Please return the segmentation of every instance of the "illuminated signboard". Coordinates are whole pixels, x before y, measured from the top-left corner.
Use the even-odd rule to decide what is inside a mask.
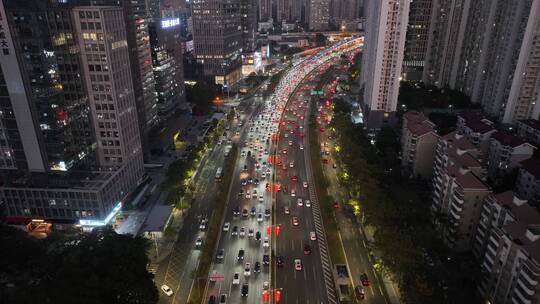
[[[165,19],[161,20],[161,27],[164,28],[168,28],[176,26],[180,24],[180,22],[179,18],[173,18],[169,19]]]
[[[78,221],[81,226],[104,226],[108,224],[115,215],[117,215],[123,205],[120,201],[111,211],[104,220],[86,220],[82,219]]]

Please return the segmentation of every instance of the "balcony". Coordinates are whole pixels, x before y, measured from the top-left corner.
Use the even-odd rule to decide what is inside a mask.
[[[518,283],[515,288],[514,291],[514,295],[515,295],[512,300],[512,302],[517,303],[531,303],[530,296],[531,296],[521,283],[519,280]],[[534,295],[534,290],[533,293]],[[517,300],[516,298],[517,296]]]
[[[450,211],[450,213],[455,220],[458,221],[462,218],[461,217],[460,215],[455,213],[453,208],[451,208]]]
[[[527,283],[533,286],[538,285],[538,274],[533,274],[527,266],[528,265],[524,265],[523,269],[522,267],[521,275],[520,279],[523,278],[527,281]],[[535,275],[536,276],[535,278],[531,277],[531,275]]]
[[[519,277],[517,281],[517,283],[521,288],[528,296],[532,296],[533,295],[535,291],[534,290],[534,286],[531,290],[531,287],[527,286],[527,284],[523,282],[522,277]]]

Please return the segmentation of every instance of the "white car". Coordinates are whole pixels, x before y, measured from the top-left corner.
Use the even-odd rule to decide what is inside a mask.
[[[284,210],[285,215],[286,214],[290,214],[290,211],[288,207],[285,207]]]
[[[250,276],[251,272],[251,265],[248,261],[247,263],[246,261],[244,271],[244,276]]]
[[[202,238],[197,238],[196,243],[195,241],[195,246],[199,247],[202,246],[203,240],[202,242]]]
[[[240,283],[240,276],[238,272],[235,272],[233,276],[233,279],[232,284],[235,285],[239,285]]]
[[[269,238],[267,237],[265,237],[263,243],[263,247],[268,248],[269,246]]]
[[[300,150],[303,150],[305,148],[303,147],[305,146],[301,145],[299,146]]]
[[[166,295],[170,297],[171,296],[173,295],[173,291],[172,290],[169,286],[165,285],[163,285],[162,284],[161,289]]]
[[[311,203],[310,200],[305,200],[304,204],[305,204],[306,207],[311,207]]]
[[[301,271],[302,269],[302,263],[300,259],[296,259],[294,260],[295,270],[297,271]]]
[[[264,172],[261,173],[261,178],[264,179],[266,178],[266,173]]]
[[[317,239],[316,233],[313,231],[311,231],[310,234],[310,240],[312,241],[316,241]]]
[[[259,213],[257,217],[257,222],[262,222],[263,221],[263,217],[262,213]]]
[[[242,236],[240,237],[245,236],[246,232],[245,231],[245,227],[241,227],[240,230],[239,235]]]
[[[303,187],[306,188],[308,187],[308,184],[305,180],[303,183]]]
[[[259,195],[259,202],[263,202],[264,201],[264,197],[262,193],[260,194]]]
[[[251,198],[251,196],[249,190],[247,190],[245,194],[245,198],[247,199]]]
[[[230,223],[229,222],[225,222],[223,227],[223,231],[225,232],[229,231],[230,227]]]
[[[289,166],[290,168],[294,168],[294,162],[290,162]]]
[[[300,198],[298,198],[297,201],[297,205],[301,207],[302,205],[303,207],[303,200]]]
[[[290,193],[291,196],[294,197],[296,196],[296,193],[294,189],[292,189]]]

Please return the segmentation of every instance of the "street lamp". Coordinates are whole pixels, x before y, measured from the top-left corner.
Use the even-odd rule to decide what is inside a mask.
[[[223,99],[221,97],[217,96],[216,96],[213,101],[213,103],[216,107],[218,112],[219,112],[219,108],[222,104],[223,106]]]

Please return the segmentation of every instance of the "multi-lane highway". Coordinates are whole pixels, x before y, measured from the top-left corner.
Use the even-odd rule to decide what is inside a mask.
[[[222,297],[229,303],[259,303],[271,301],[279,293],[280,303],[337,303],[333,282],[331,265],[309,166],[306,155],[308,145],[304,141],[308,127],[310,88],[303,80],[313,72],[316,78],[321,71],[314,69],[338,57],[343,52],[359,46],[346,42],[324,50],[290,68],[270,99],[255,105],[253,115],[246,117],[237,137],[240,149],[227,204],[227,208],[213,264],[210,269],[210,282],[207,287],[205,299],[206,303],[220,303]]]

